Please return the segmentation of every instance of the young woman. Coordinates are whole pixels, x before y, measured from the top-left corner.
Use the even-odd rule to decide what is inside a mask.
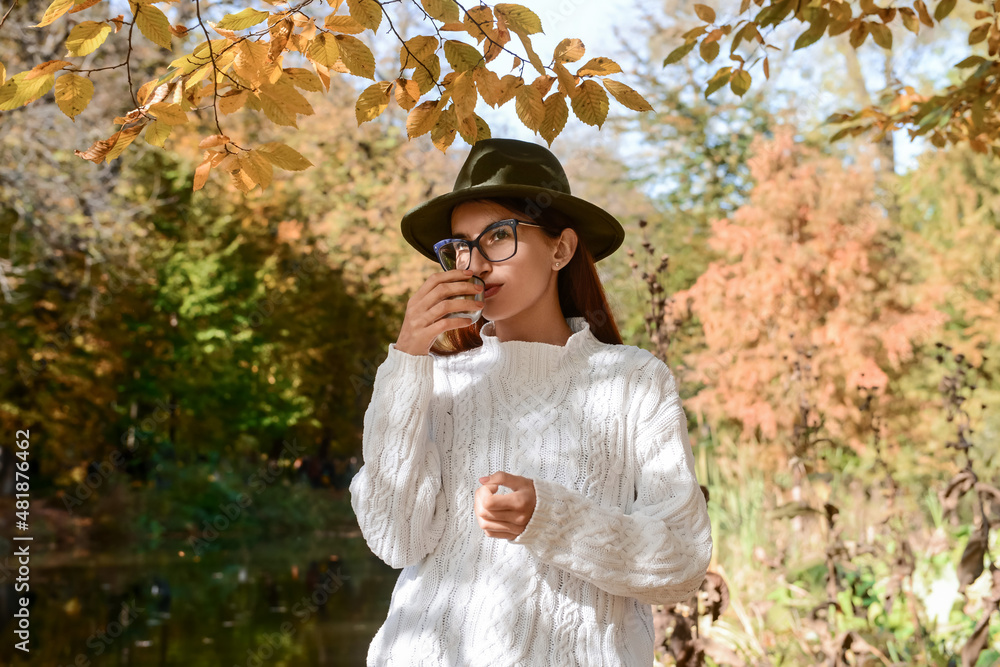
[[[653,656],[652,605],[688,600],[702,583],[713,549],[704,496],[696,479],[685,416],[669,366],[644,349],[623,345],[593,263],[619,248],[625,236],[620,224],[601,208],[573,196],[556,156],[540,145],[508,139],[477,141],[461,170],[453,191],[410,210],[402,220],[403,235],[418,251],[447,269],[430,276],[409,300],[400,334],[377,373],[363,431],[364,464],[351,483],[351,499],[364,537],[376,556],[402,571],[392,595],[389,614],[370,646],[367,665],[525,665],[650,666]],[[481,288],[468,280],[479,276],[488,288],[481,303],[472,299]],[[475,319],[447,315],[478,310]]]

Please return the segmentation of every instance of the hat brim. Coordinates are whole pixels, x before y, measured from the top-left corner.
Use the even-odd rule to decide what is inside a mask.
[[[547,209],[555,209],[574,219],[573,227],[587,247],[596,262],[615,252],[624,241],[625,233],[619,221],[604,209],[578,197],[539,186],[510,184],[472,187],[444,194],[417,205],[402,215],[401,228],[404,239],[424,256],[437,264],[438,260],[433,250],[434,244],[451,235],[451,221],[450,216],[452,208],[463,201],[485,197],[513,196],[524,197],[542,214]]]

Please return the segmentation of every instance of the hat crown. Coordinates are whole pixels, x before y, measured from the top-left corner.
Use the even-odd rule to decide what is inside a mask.
[[[510,139],[493,138],[477,141],[458,174],[452,192],[480,187],[503,185],[516,185],[539,186],[567,194],[571,194],[568,178],[557,157],[545,147],[533,143]]]

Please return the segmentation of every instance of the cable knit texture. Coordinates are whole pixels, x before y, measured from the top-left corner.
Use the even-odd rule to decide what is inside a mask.
[[[376,372],[371,402],[364,417],[363,465],[350,486],[352,504],[364,536],[372,551],[392,567],[403,568],[393,592],[388,616],[371,643],[367,665],[505,666],[510,665],[650,666],[653,658],[652,605],[687,600],[701,585],[712,553],[710,522],[695,473],[685,417],[670,367],[643,348],[599,342],[582,316],[566,319],[573,332],[565,345],[496,339],[492,321],[481,330],[482,347],[451,356],[408,354],[389,344],[387,357]],[[477,523],[473,507],[479,477],[501,470],[533,479],[537,504],[525,530],[514,540],[487,537]]]

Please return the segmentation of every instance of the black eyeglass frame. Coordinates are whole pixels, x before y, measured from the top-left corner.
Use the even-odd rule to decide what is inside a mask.
[[[438,258],[440,264],[444,270],[450,270],[445,264],[441,256],[440,251],[445,245],[458,242],[463,243],[469,248],[469,265],[460,270],[463,270],[471,266],[472,252],[474,249],[478,249],[480,253],[487,261],[494,262],[487,257],[480,246],[480,239],[486,234],[499,225],[511,223],[512,232],[514,237],[514,252],[508,257],[502,260],[495,260],[499,262],[508,260],[516,255],[518,239],[517,230],[518,225],[524,225],[534,227],[542,228],[542,225],[527,222],[512,218],[510,219],[498,220],[489,225],[479,234],[475,240],[457,239],[443,239],[435,244],[433,248],[435,254]]]

